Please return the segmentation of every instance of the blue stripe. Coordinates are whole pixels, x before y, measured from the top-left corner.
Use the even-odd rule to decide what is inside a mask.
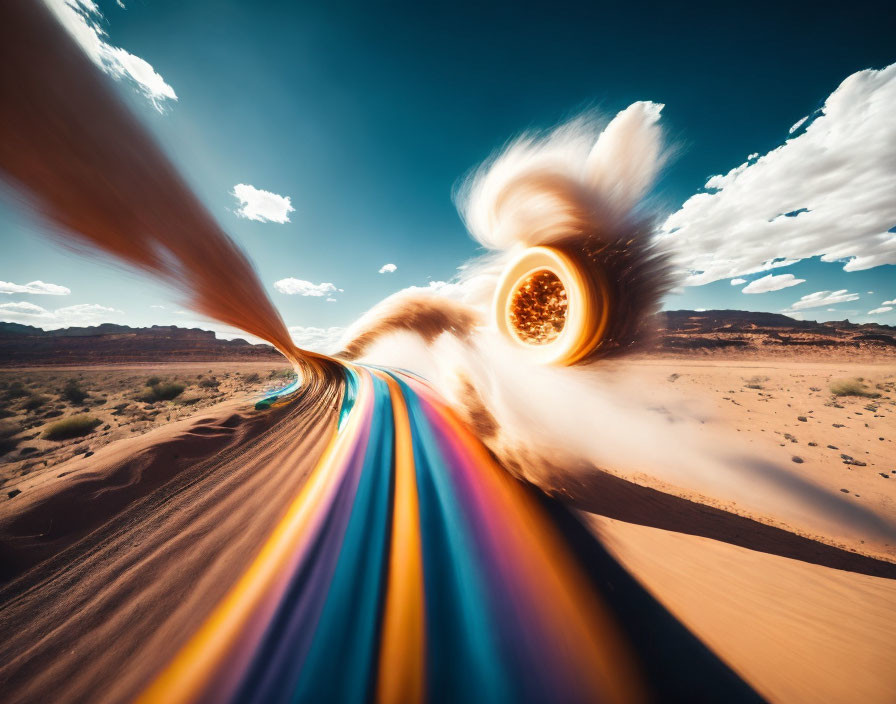
[[[427,700],[431,702],[514,702],[511,672],[501,655],[501,650],[495,638],[496,630],[489,612],[486,583],[476,559],[478,551],[463,510],[452,485],[450,473],[416,393],[398,377],[393,375],[400,385],[409,411],[419,498],[426,604],[427,650]]]
[[[292,699],[297,702],[363,702],[374,688],[378,660],[381,614],[385,587],[392,506],[394,423],[388,387],[385,381],[373,376],[374,402],[370,438],[353,509],[329,593],[299,685]]]

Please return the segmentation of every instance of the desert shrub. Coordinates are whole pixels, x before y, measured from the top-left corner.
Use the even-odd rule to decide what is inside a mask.
[[[872,398],[876,398],[881,395],[867,388],[860,377],[855,379],[838,380],[831,383],[830,387],[831,393],[835,396],[856,396]]]
[[[286,368],[284,369],[274,370],[269,373],[269,378],[274,379],[291,379],[295,377],[295,371],[291,368]]]
[[[26,400],[23,405],[24,410],[33,411],[39,409],[48,401],[47,397],[37,393],[32,393]]]
[[[247,383],[255,383],[259,382],[260,378],[259,373],[252,373],[245,377],[244,381]]]
[[[760,376],[754,376],[745,380],[745,388],[756,389],[763,389],[762,383],[767,381],[770,379],[768,377]]]
[[[2,422],[0,425],[0,454],[4,454],[14,449],[17,445],[19,440],[13,437],[22,430],[19,426],[10,422]]]
[[[162,382],[161,378],[157,376],[152,376],[147,379],[146,384],[149,387],[157,386]]]
[[[159,384],[154,387],[156,397],[160,400],[170,400],[175,398],[181,394],[185,389],[185,385],[177,382],[173,382],[171,383]]]
[[[81,404],[88,395],[88,393],[82,389],[78,380],[71,377],[66,383],[61,392],[61,397],[73,404]]]
[[[209,379],[202,379],[198,384],[199,387],[208,389],[213,388],[218,388],[219,382],[214,377]]]
[[[48,426],[42,435],[45,439],[58,441],[76,437],[80,437],[91,433],[102,421],[94,417],[86,415],[76,415],[58,421]]]
[[[20,398],[28,395],[29,392],[25,389],[24,384],[20,381],[14,381],[8,385],[6,394],[8,398]]]
[[[177,382],[171,382],[169,383],[160,383],[153,386],[148,386],[137,396],[138,400],[148,403],[164,400],[172,400],[181,394],[185,389],[185,385]]]

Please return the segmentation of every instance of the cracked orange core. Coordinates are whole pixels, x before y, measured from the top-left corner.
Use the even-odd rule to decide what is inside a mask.
[[[512,296],[509,309],[509,320],[511,328],[519,339],[526,344],[541,345],[553,342],[561,333],[566,323],[568,306],[567,291],[558,277],[552,272],[545,268],[532,273],[524,279]]]

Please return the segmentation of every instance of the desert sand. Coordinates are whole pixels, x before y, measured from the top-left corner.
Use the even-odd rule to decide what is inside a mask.
[[[0,678],[9,701],[84,699],[99,691],[111,702],[132,697],[162,663],[171,643],[182,642],[250,559],[282,510],[282,496],[290,496],[319,456],[335,422],[336,397],[262,413],[252,407],[265,388],[279,383],[267,365],[213,370],[221,385],[193,404],[161,401],[151,423],[143,420],[69,441],[28,467],[16,456],[4,465],[6,486],[21,492],[0,500],[0,529],[4,582],[0,590],[0,630],[9,635],[0,646]],[[560,494],[579,508],[585,523],[611,553],[661,604],[762,696],[773,702],[891,702],[896,689],[891,628],[896,612],[896,552],[889,542],[817,534],[775,512],[753,514],[723,497],[640,478],[633,482],[595,470],[590,481],[570,482]],[[652,359],[633,362],[644,379],[704,402],[718,424],[741,436],[759,455],[786,466],[802,479],[887,521],[896,521],[896,428],[894,424],[896,367],[890,362],[712,360]],[[182,379],[210,374],[208,365],[80,370],[110,406],[149,374]],[[867,396],[834,396],[830,384],[859,377]],[[265,458],[286,452],[290,460],[268,469]],[[245,382],[244,375],[259,373],[258,386]],[[94,454],[73,453],[84,445]]]
[[[706,432],[734,431],[736,443],[745,443],[751,454],[785,468],[789,473],[826,492],[848,500],[851,505],[891,520],[896,519],[896,364],[891,361],[820,361],[816,358],[792,357],[788,360],[771,359],[641,360],[630,364],[643,381],[657,388],[673,388],[685,398],[692,399],[706,410]],[[896,545],[823,534],[825,540],[836,538],[840,547],[896,561]],[[705,492],[698,498],[702,502],[736,512],[744,512],[726,496]],[[834,395],[831,388],[843,382],[854,382],[868,396]],[[644,482],[693,499],[688,493],[641,476]],[[749,515],[772,524],[787,517],[770,513],[763,516],[752,511]],[[788,528],[799,529],[792,519]]]
[[[87,457],[109,443],[144,433],[153,428],[195,415],[225,401],[240,398],[245,405],[288,384],[294,377],[291,367],[285,363],[232,361],[222,363],[205,361],[162,364],[131,363],[127,364],[64,366],[43,366],[0,369],[0,429],[7,431],[0,438],[0,493],[20,491],[22,482],[75,457]],[[55,441],[42,436],[54,423],[72,416],[86,416],[99,422],[87,434]],[[152,399],[149,381],[182,385],[184,389],[171,399]],[[65,392],[72,383],[84,398]]]
[[[896,581],[892,572],[889,578],[874,577],[737,546],[727,542],[608,519],[589,514],[589,523],[611,552],[665,606],[762,696],[773,702],[892,702],[896,688],[896,674],[893,667],[893,624],[896,620]]]

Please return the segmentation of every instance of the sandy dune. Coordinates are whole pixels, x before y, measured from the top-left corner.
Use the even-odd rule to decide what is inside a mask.
[[[891,574],[889,578],[874,577],[751,550],[720,541],[592,516],[589,522],[613,554],[666,607],[763,696],[772,702],[891,703],[896,689],[896,672],[893,667],[893,624],[896,620],[896,582]]]

